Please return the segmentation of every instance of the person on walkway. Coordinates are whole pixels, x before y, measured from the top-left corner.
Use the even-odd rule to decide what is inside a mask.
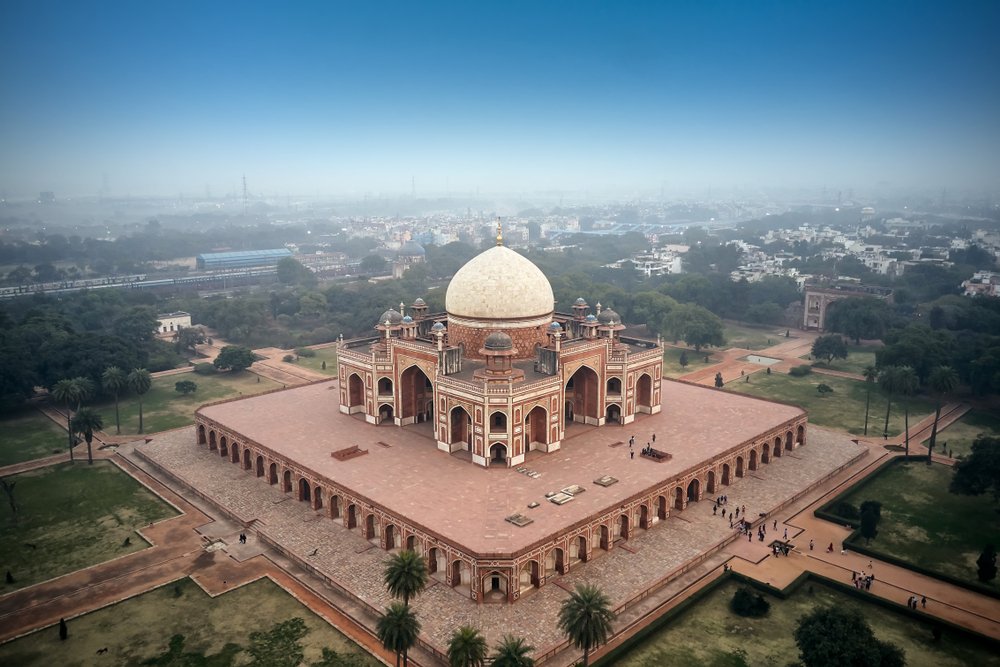
[[[927,600],[925,596],[922,596],[921,599],[921,606],[922,608],[926,608],[926,606]]]
[[[654,432],[652,435],[652,443],[655,444],[656,440],[656,435]]]
[[[630,459],[634,459],[634,451],[630,450]]]
[[[717,505],[713,505],[713,515],[717,515],[718,507]]]
[[[788,539],[788,531],[786,527],[784,530],[784,534],[783,539],[786,540]]]
[[[773,522],[773,529],[776,530],[777,526],[777,522],[775,519]]]
[[[831,542],[828,547],[827,551],[828,553],[832,553],[834,551],[834,547],[832,542]]]
[[[812,539],[810,539],[809,544],[809,550],[812,551],[813,551],[814,547],[814,540]]]

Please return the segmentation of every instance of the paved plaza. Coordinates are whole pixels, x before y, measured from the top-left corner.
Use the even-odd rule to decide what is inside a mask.
[[[572,424],[560,450],[549,454],[530,453],[524,466],[539,475],[532,477],[504,467],[487,469],[471,465],[468,460],[438,450],[426,423],[412,427],[376,426],[338,412],[336,382],[315,384],[201,408],[200,414],[318,474],[443,537],[473,553],[516,553],[550,538],[560,530],[615,507],[738,446],[804,415],[800,408],[678,382],[663,381],[662,388],[665,410],[655,415],[642,415],[632,425],[596,427]],[[545,501],[545,495],[575,484],[587,489],[565,505],[557,506]],[[670,461],[658,462],[639,456],[640,449],[655,438],[655,447],[672,455]],[[331,457],[333,451],[354,445],[368,454],[343,461]],[[534,523],[518,528],[505,521],[506,516],[527,512]],[[591,482],[608,474],[620,481],[605,489]],[[636,438],[633,458],[626,443],[633,434]],[[534,510],[526,509],[531,502],[542,504]]]
[[[598,584],[618,607],[732,537],[728,521],[712,514],[712,504],[707,498],[646,531],[638,530],[625,549],[619,545],[607,553],[596,550],[593,561],[575,566],[568,575],[551,577],[546,585],[525,595],[514,605],[477,604],[459,591],[436,581],[413,603],[423,625],[423,639],[442,650],[454,629],[465,623],[481,627],[492,644],[505,632],[524,637],[541,652],[564,640],[556,625],[557,611],[569,588],[581,580]],[[150,442],[136,448],[142,455],[219,506],[227,508],[264,537],[280,545],[292,557],[312,567],[363,602],[380,610],[390,602],[381,574],[385,553],[340,523],[327,517],[224,459],[195,444],[194,427],[155,435]],[[770,511],[827,478],[832,472],[867,453],[866,448],[839,434],[810,426],[806,446],[788,453],[720,490],[729,496],[729,508],[745,504],[750,517]],[[393,484],[393,479],[382,472],[372,471],[374,483]],[[411,488],[410,493],[421,494],[420,488]]]

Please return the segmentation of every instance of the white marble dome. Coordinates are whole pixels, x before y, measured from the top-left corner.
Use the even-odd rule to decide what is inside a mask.
[[[518,320],[535,319],[550,316],[554,309],[554,297],[550,283],[538,267],[522,255],[504,246],[495,246],[477,256],[464,265],[454,276],[447,290],[445,306],[449,316],[470,320]]]

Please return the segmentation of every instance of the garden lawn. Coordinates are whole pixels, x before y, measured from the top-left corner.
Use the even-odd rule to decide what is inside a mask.
[[[786,600],[764,594],[771,606],[768,614],[761,618],[740,617],[730,611],[728,605],[740,583],[728,581],[709,593],[690,608],[642,641],[613,664],[622,667],[686,667],[693,665],[729,667],[794,664],[799,656],[793,633],[799,619],[819,606],[860,610],[880,640],[892,642],[904,649],[908,667],[964,667],[968,665],[987,667],[1000,665],[1000,658],[987,644],[954,635],[946,630],[939,642],[934,642],[930,625],[876,605],[865,602],[817,582],[808,581]],[[601,660],[600,667],[610,664]]]
[[[0,540],[0,569],[10,571],[16,579],[14,584],[3,584],[0,589],[3,593],[71,572],[126,554],[146,548],[148,544],[136,533],[136,529],[156,521],[176,515],[176,511],[126,473],[108,461],[98,461],[91,465],[82,462],[61,464],[7,477],[15,486],[15,497],[20,507],[16,520],[5,498],[0,511],[0,525],[4,539]],[[131,544],[123,545],[127,537]]]
[[[981,434],[1000,438],[1000,417],[981,410],[972,410],[943,430],[938,432],[937,439],[936,452],[941,454],[943,450],[951,450],[953,456],[958,457],[970,454],[972,443]],[[923,443],[926,448],[929,438]]]
[[[248,664],[250,656],[239,647],[248,647],[250,633],[269,630],[276,624],[296,617],[304,619],[308,633],[301,639],[306,665],[319,661],[323,647],[358,655],[361,665],[374,667],[381,664],[337,630],[307,608],[269,579],[261,579],[212,599],[190,579],[183,579],[144,594],[67,621],[68,640],[58,641],[58,626],[53,626],[0,645],[0,665],[56,665],[74,667],[86,665],[131,666],[162,655],[167,650],[171,635],[184,635],[183,652],[196,654],[192,658],[155,664],[213,665]],[[97,650],[107,648],[107,652],[97,656]],[[206,663],[205,656],[212,656],[214,660]],[[225,649],[227,642],[237,645]]]
[[[733,381],[726,385],[725,389],[802,406],[808,413],[809,421],[818,425],[847,431],[858,436],[864,432],[866,382],[814,373],[799,378],[783,373],[773,372],[769,374],[755,373],[749,382]],[[886,397],[876,388],[872,390],[868,433],[869,437],[881,436],[885,422]],[[911,431],[920,420],[933,412],[934,405],[925,399],[913,397],[910,401],[910,423]],[[891,409],[888,432],[891,437],[904,432],[904,413],[902,404],[894,398]],[[833,389],[832,394],[820,395],[816,387],[822,383]],[[919,452],[920,447],[918,443],[911,441],[911,451]]]
[[[67,433],[45,415],[33,408],[24,408],[15,412],[10,416],[0,421],[0,432],[4,433],[0,447],[0,466],[3,466],[44,457],[68,451]]]
[[[832,363],[828,364],[825,360],[813,363],[818,367],[827,368],[833,370],[863,375],[864,369],[869,366],[875,366],[875,353],[878,347],[874,346],[858,346],[850,345],[848,348],[848,357],[845,359],[834,359]],[[802,356],[804,360],[808,359],[810,355]]]
[[[327,375],[336,376],[338,371],[337,360],[337,348],[334,346],[325,348],[315,349],[316,356],[312,357],[299,356],[295,364]],[[321,368],[324,361],[326,362],[326,369]]]
[[[1000,526],[997,521],[996,504],[990,495],[968,496],[949,493],[948,486],[953,474],[951,467],[938,464],[930,466],[920,461],[890,465],[876,473],[870,481],[861,485],[842,499],[858,508],[864,500],[875,500],[882,503],[878,534],[868,547],[908,562],[961,579],[976,582],[976,560],[988,542],[1000,546]],[[864,544],[864,538],[857,537],[855,543]],[[998,582],[994,580],[990,585],[1000,590]]]
[[[684,350],[676,348],[668,347],[664,350],[663,367],[662,373],[665,377],[676,378],[704,367],[718,362],[718,360],[711,357],[709,351],[704,350],[700,353],[693,350],[686,350],[688,360],[688,364],[686,368],[681,366],[679,362],[680,357]],[[709,362],[704,362],[707,354],[709,357]]]
[[[152,433],[176,428],[192,424],[195,410],[202,404],[228,398],[253,395],[281,387],[278,383],[248,371],[234,373],[225,372],[209,375],[186,373],[154,378],[151,390],[143,396],[144,433]],[[130,391],[125,391],[119,400],[122,434],[138,434],[138,396]],[[103,417],[106,433],[115,434],[114,401],[110,401],[94,406]],[[187,380],[195,382],[198,388],[193,394],[183,395],[175,391],[175,383]]]
[[[791,339],[785,337],[785,328],[779,328],[771,326],[756,327],[727,321],[724,325],[724,337],[726,342],[723,348],[740,348],[752,350],[760,350]]]

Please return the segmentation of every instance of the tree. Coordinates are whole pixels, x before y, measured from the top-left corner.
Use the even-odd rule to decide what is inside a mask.
[[[250,667],[296,667],[303,661],[304,653],[300,640],[309,632],[303,619],[296,617],[276,624],[268,631],[255,631],[250,634],[250,644],[247,650],[251,657]]]
[[[848,355],[847,345],[842,337],[836,334],[822,335],[815,340],[811,350],[814,357],[827,359],[827,365],[831,364],[834,358],[846,359]]]
[[[734,594],[730,602],[730,609],[738,615],[746,617],[763,617],[769,612],[770,604],[761,594],[754,591],[746,586],[740,586]]]
[[[993,544],[988,544],[977,559],[977,574],[979,581],[986,583],[996,578],[997,574],[997,553]]]
[[[447,654],[450,667],[485,667],[488,649],[485,638],[480,634],[478,630],[470,626],[462,626],[453,633],[448,645]]]
[[[885,301],[872,297],[852,297],[832,302],[828,308],[825,320],[826,330],[844,334],[855,340],[855,344],[860,344],[861,338],[873,339],[882,337],[885,327],[885,321],[888,316],[888,306]]]
[[[116,366],[109,366],[103,372],[101,378],[101,385],[105,391],[109,391],[113,394],[115,402],[115,410],[116,434],[120,434],[119,399],[120,392],[127,387],[128,382],[126,373],[120,368]]]
[[[128,385],[137,395],[139,399],[139,425],[138,434],[144,433],[143,414],[143,395],[151,389],[152,383],[152,377],[148,370],[140,368],[135,368],[128,374],[127,379]]]
[[[534,661],[528,654],[534,650],[533,646],[527,645],[524,639],[510,635],[504,635],[500,641],[494,648],[494,653],[491,658],[490,667],[534,667]]]
[[[878,640],[865,619],[859,612],[841,607],[817,608],[800,619],[793,634],[800,653],[800,659],[804,667],[828,667],[832,665],[849,665],[853,667],[902,667],[906,664],[904,651],[894,644]]]
[[[867,544],[878,535],[877,527],[880,519],[880,514],[881,504],[877,501],[865,501],[861,504],[860,511],[860,533],[865,539]]]
[[[93,464],[92,449],[92,442],[95,431],[100,431],[104,426],[102,417],[96,411],[91,408],[81,408],[71,420],[71,427],[74,433],[82,434],[87,445],[88,464]]]
[[[609,598],[595,586],[588,584],[578,584],[575,589],[562,603],[558,619],[559,628],[566,634],[574,646],[584,651],[584,667],[589,666],[589,654],[592,649],[607,641],[614,615]]]
[[[688,345],[693,345],[696,351],[700,351],[701,347],[714,345],[719,346],[724,344],[723,328],[721,320],[715,315],[703,307],[692,304],[682,304],[674,307],[664,320],[664,327],[667,333],[675,340],[683,339]]]
[[[995,501],[1000,501],[1000,437],[981,435],[973,442],[970,455],[961,458],[954,467],[954,473],[948,489],[953,493],[967,495],[980,495],[987,492],[992,492]]]
[[[291,257],[287,257],[280,260],[277,265],[277,278],[282,284],[289,285],[293,285],[298,284],[308,286],[316,285],[317,279],[314,273],[297,260]]]
[[[73,448],[74,442],[74,433],[71,422],[72,418],[72,407],[75,403],[78,408],[88,395],[93,385],[86,378],[80,377],[60,380],[54,384],[51,390],[52,397],[57,401],[65,404],[67,411],[67,425],[70,460],[74,460]]]
[[[892,366],[881,368],[878,377],[878,381],[880,388],[887,396],[887,406],[883,433],[888,434],[888,424],[893,396],[897,393],[900,383],[898,367]]]
[[[175,391],[184,395],[188,395],[197,391],[197,384],[190,380],[183,380],[175,383]]]
[[[828,385],[824,383],[820,383],[817,387],[817,390],[820,396],[824,396],[830,393],[834,392],[833,388]]]
[[[939,420],[945,394],[953,392],[958,383],[958,374],[949,366],[937,366],[931,372],[928,379],[928,384],[936,396],[935,415],[931,436],[928,442],[928,457],[927,464],[931,465],[931,458],[935,446]]]
[[[376,630],[377,637],[386,649],[393,651],[396,655],[396,667],[399,667],[401,659],[404,667],[408,664],[407,652],[416,643],[421,627],[419,622],[408,605],[400,602],[393,602],[385,611],[384,615],[378,619]]]
[[[878,376],[878,370],[873,366],[869,365],[864,368],[863,373],[866,383],[866,408],[864,428],[864,435],[867,436],[869,418],[871,391],[873,386]]]
[[[244,370],[250,367],[256,359],[252,351],[248,348],[243,346],[230,345],[222,348],[222,349],[213,362],[214,366],[222,370],[229,370],[236,372]]]
[[[900,366],[898,371],[896,391],[902,396],[904,408],[905,452],[904,456],[908,459],[909,451],[909,397],[915,393],[919,385],[919,378],[911,366]]]
[[[361,655],[357,653],[340,653],[328,647],[323,647],[320,661],[311,663],[309,667],[367,667],[370,662]]]
[[[688,364],[689,366],[689,361],[686,352],[686,350],[682,350],[678,362],[681,367],[685,369]]]
[[[385,563],[384,579],[387,590],[393,597],[402,598],[404,606],[409,604],[410,598],[422,592],[426,586],[428,581],[427,565],[423,557],[411,550],[403,550],[391,556]]]
[[[196,346],[206,342],[206,337],[204,331],[201,327],[191,326],[193,327],[184,327],[178,330],[174,336],[174,341],[175,349],[179,352],[188,352],[193,354],[196,350]]]
[[[360,262],[359,269],[363,274],[372,275],[377,275],[383,272],[387,265],[387,261],[379,255],[372,254],[364,257]]]

